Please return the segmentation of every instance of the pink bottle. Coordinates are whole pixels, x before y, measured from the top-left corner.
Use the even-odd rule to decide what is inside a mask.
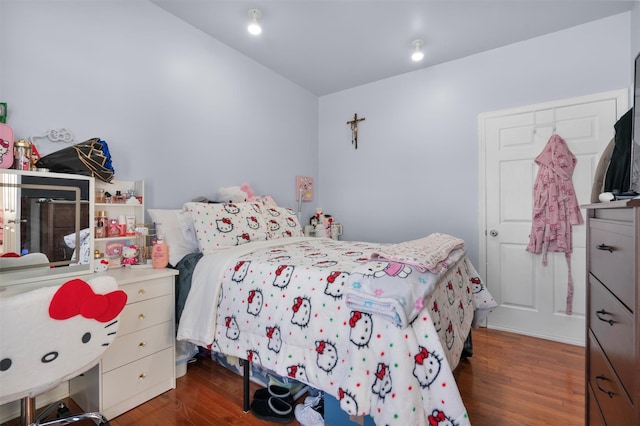
[[[166,243],[164,243],[163,237],[159,235],[156,242],[152,247],[152,252],[151,256],[153,268],[166,268],[169,262],[169,248]]]

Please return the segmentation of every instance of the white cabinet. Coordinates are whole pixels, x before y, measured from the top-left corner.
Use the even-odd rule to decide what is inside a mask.
[[[105,274],[116,278],[120,289],[125,291],[128,296],[127,304],[120,316],[120,323],[117,337],[105,354],[99,364],[84,374],[70,381],[70,396],[84,411],[98,411],[111,419],[141,404],[170,389],[175,388],[175,293],[174,289],[176,270],[170,269],[142,269],[121,268],[108,270]]]

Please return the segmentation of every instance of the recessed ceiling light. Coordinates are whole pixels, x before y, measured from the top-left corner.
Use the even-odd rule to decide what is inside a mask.
[[[253,35],[257,35],[261,34],[262,30],[261,25],[260,27],[259,20],[261,19],[262,15],[261,11],[257,9],[251,9],[247,12],[251,20],[247,28],[248,32]]]
[[[412,46],[414,47],[414,51],[411,56],[411,59],[416,62],[420,61],[424,58],[424,54],[422,50],[422,48],[424,45],[424,41],[420,39],[412,41]]]

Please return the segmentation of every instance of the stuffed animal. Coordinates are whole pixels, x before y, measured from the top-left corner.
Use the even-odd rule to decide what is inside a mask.
[[[137,264],[137,258],[138,250],[136,246],[135,245],[131,245],[129,246],[124,246],[122,249],[122,254],[123,258],[122,260],[122,264],[126,266],[129,265],[133,265]]]
[[[227,187],[219,187],[217,201],[224,202],[231,202],[231,203],[247,201],[247,193],[241,189],[241,186],[231,186]]]
[[[240,187],[241,190],[246,193],[246,200],[247,202],[251,202],[255,200],[255,192],[247,183],[243,183]]]

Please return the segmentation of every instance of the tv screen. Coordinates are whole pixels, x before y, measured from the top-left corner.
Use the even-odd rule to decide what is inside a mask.
[[[632,140],[630,181],[630,190],[640,194],[640,55],[639,53],[635,60],[635,68],[633,92],[634,101],[632,125]]]

